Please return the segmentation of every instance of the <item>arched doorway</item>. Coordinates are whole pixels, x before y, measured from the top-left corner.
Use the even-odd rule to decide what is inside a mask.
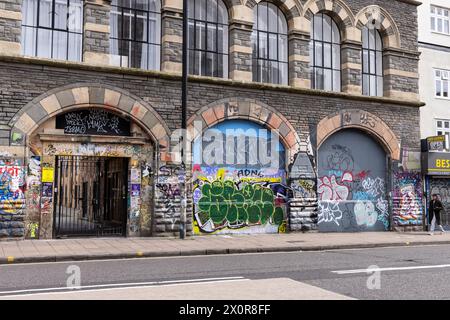
[[[321,145],[318,151],[318,198],[319,202],[318,227],[320,231],[329,232],[380,231],[389,230],[390,224],[389,209],[387,197],[388,159],[386,152],[374,139],[362,130],[349,128],[338,131],[327,138]]]
[[[76,84],[55,89],[35,99],[22,109],[11,121],[11,145],[23,147],[27,169],[26,180],[27,190],[26,194],[25,237],[47,239],[52,237],[89,235],[100,236],[116,235],[129,236],[150,236],[153,230],[152,217],[155,202],[159,197],[154,195],[154,173],[158,172],[156,164],[164,164],[161,153],[166,154],[170,133],[164,121],[149,104],[121,89],[95,84]]]
[[[289,190],[286,186],[286,149],[275,134],[260,124],[247,120],[234,119],[221,122],[208,128],[195,141],[193,147],[193,193],[194,211],[193,228],[195,234],[277,233],[286,231],[287,215],[287,201]]]

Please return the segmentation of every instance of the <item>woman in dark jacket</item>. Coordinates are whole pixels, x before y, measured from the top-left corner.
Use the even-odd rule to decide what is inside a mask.
[[[436,194],[433,194],[429,206],[429,215],[431,226],[430,231],[430,235],[434,235],[435,226],[437,222],[437,224],[442,232],[445,232],[441,224],[441,212],[444,208],[442,203],[438,198]]]

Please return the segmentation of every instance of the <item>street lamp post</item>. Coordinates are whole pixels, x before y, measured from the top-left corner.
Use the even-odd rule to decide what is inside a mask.
[[[180,138],[181,140],[181,160],[184,165],[184,175],[183,180],[181,183],[181,198],[180,215],[181,213],[180,222],[180,239],[184,239],[186,236],[186,220],[187,198],[187,190],[186,186],[187,182],[186,175],[186,164],[184,160],[186,149],[186,144],[187,142],[185,138],[186,137],[187,119],[187,95],[188,73],[188,66],[187,61],[188,51],[188,0],[183,0],[183,41],[182,64],[182,101],[181,105],[182,109],[181,122],[182,131],[183,133]]]

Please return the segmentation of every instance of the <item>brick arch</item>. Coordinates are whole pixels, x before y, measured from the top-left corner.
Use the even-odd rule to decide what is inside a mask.
[[[319,149],[323,142],[335,133],[341,130],[351,128],[356,128],[364,131],[375,138],[380,143],[387,153],[391,156],[392,160],[400,161],[400,143],[395,134],[385,122],[378,117],[366,111],[355,109],[347,109],[322,119],[317,126],[317,150]]]
[[[108,109],[129,117],[138,124],[152,137],[153,141],[163,147],[168,145],[170,131],[165,122],[153,108],[153,107],[141,99],[120,88],[92,83],[78,83],[54,89],[37,97],[26,105],[13,117],[9,123],[11,129],[10,144],[26,146],[28,138],[39,126],[49,119],[59,114],[75,109],[94,107]]]
[[[400,33],[397,25],[391,15],[383,8],[377,5],[371,5],[364,8],[356,15],[355,22],[355,26],[359,31],[370,22],[369,20],[375,19],[376,21],[375,27],[379,30],[383,40],[383,44],[385,48],[401,48],[401,42]]]
[[[300,138],[296,130],[284,116],[272,107],[251,99],[230,98],[214,102],[202,108],[188,120],[188,131],[194,141],[202,132],[197,132],[194,126],[195,121],[200,121],[204,130],[224,121],[233,119],[248,120],[252,121],[270,129],[278,132],[280,139],[285,147],[288,154],[289,159],[293,160],[295,155],[300,151]]]
[[[313,16],[318,13],[325,13],[330,15],[335,21],[337,23],[342,35],[342,40],[353,39],[354,29],[354,24],[355,18],[351,10],[343,1],[337,0],[308,0],[304,6],[302,16],[310,23],[302,23],[303,31],[307,32],[311,32],[311,24]]]
[[[278,7],[280,8],[280,9],[285,15],[289,25],[293,25],[292,24],[293,19],[300,16],[303,9],[302,8],[301,2],[298,0],[246,0],[244,5],[248,7],[248,8],[253,9],[258,3],[263,2],[268,2],[272,3]]]

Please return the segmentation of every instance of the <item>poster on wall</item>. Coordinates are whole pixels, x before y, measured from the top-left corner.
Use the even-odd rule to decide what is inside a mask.
[[[54,181],[54,168],[47,167],[43,167],[42,170],[42,182],[45,183],[53,183]]]
[[[53,193],[53,183],[45,182],[42,185],[42,196],[45,197],[52,197]]]

